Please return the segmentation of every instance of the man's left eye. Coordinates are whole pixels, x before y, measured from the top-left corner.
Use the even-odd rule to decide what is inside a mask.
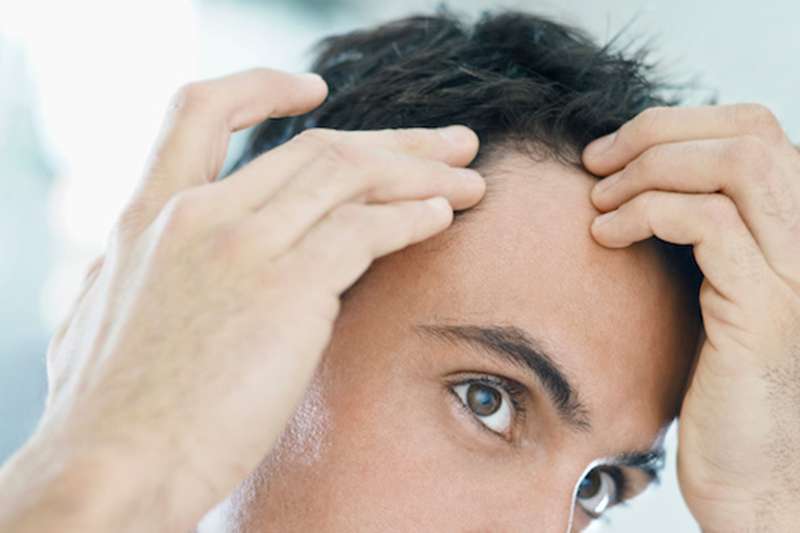
[[[595,467],[584,476],[579,485],[576,497],[576,501],[585,512],[593,519],[599,518],[608,509],[619,503],[621,494],[620,493],[619,483],[615,477],[613,470],[609,470],[603,467]]]
[[[510,433],[512,421],[512,403],[508,397],[508,393],[498,386],[476,381],[467,381],[455,385],[451,388],[464,406],[472,413],[475,418],[489,430],[502,436],[506,436]]]

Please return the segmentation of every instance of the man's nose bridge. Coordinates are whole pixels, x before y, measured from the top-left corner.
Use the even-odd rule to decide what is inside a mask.
[[[574,466],[570,467],[566,465],[553,465],[549,470],[547,477],[535,476],[534,484],[539,487],[531,493],[535,499],[534,515],[529,517],[529,526],[521,530],[531,533],[574,533],[574,497],[580,478],[595,465],[592,464],[576,476]]]
[[[531,533],[573,533],[573,512],[572,497],[566,498],[561,494],[554,498],[545,498],[541,501],[537,501],[537,504],[541,505],[538,517],[531,517],[530,526],[522,530]]]

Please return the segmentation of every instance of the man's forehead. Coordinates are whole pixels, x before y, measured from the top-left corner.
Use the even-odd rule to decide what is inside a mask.
[[[639,281],[661,265],[652,243],[646,243],[623,250],[609,250],[597,244],[589,233],[590,224],[598,212],[590,202],[589,193],[596,180],[587,173],[551,160],[537,161],[517,152],[508,152],[505,156],[494,159],[481,170],[488,180],[487,194],[478,206],[459,214],[454,225],[443,234],[420,246],[423,251],[427,246],[437,257],[431,262],[445,262],[453,268],[450,273],[442,272],[455,283],[472,275],[496,276],[495,292],[505,286],[520,293],[524,287],[540,288],[543,281],[582,286],[589,283],[596,292],[600,285],[612,283],[615,290],[624,290],[626,283]]]
[[[545,340],[564,356],[558,363],[571,375],[576,376],[587,403],[624,411],[633,396],[650,412],[641,413],[644,419],[656,421],[665,417],[674,403],[676,371],[674,353],[677,303],[669,295],[675,292],[651,242],[623,250],[608,250],[596,244],[588,230],[596,211],[588,198],[595,179],[588,174],[553,161],[534,161],[523,155],[510,154],[481,169],[488,180],[488,194],[477,207],[461,215],[452,228],[434,238],[382,262],[383,278],[405,302],[401,305],[409,322],[430,323],[441,317],[464,323],[514,324]],[[615,383],[610,395],[609,380]],[[631,431],[630,425],[619,430]]]

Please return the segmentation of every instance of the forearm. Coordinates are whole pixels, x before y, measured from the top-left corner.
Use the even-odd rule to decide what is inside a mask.
[[[800,523],[800,508],[792,501],[776,497],[775,492],[761,496],[744,499],[737,504],[716,502],[710,503],[700,512],[693,512],[700,528],[703,533],[787,533],[797,531]]]

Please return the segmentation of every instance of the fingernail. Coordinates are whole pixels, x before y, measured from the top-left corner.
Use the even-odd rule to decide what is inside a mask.
[[[618,210],[613,210],[598,216],[594,219],[593,224],[594,226],[598,226],[602,225],[606,223],[610,220],[617,214]]]
[[[432,207],[438,210],[445,210],[452,211],[452,209],[449,202],[446,198],[441,196],[433,197],[424,201]]]
[[[598,181],[594,186],[594,194],[599,195],[604,193],[611,189],[620,179],[623,171],[619,171],[611,175]]]
[[[298,74],[299,79],[306,83],[311,84],[317,84],[324,87],[327,92],[329,89],[327,83],[324,78],[320,75],[316,73],[312,72],[307,72]]]
[[[447,140],[455,145],[463,146],[465,144],[476,142],[477,136],[472,130],[465,126],[459,125],[453,125],[438,130],[441,135]]]
[[[321,75],[318,74],[313,72],[306,72],[302,73],[298,73],[297,75],[302,79],[309,80],[324,81],[324,80]]]
[[[483,191],[485,189],[486,185],[485,179],[475,170],[466,168],[458,168],[457,172],[463,180],[463,186],[466,188]]]
[[[587,146],[584,152],[585,155],[591,157],[597,157],[608,151],[612,146],[617,136],[617,132],[613,132],[613,133],[606,135],[595,140]]]

